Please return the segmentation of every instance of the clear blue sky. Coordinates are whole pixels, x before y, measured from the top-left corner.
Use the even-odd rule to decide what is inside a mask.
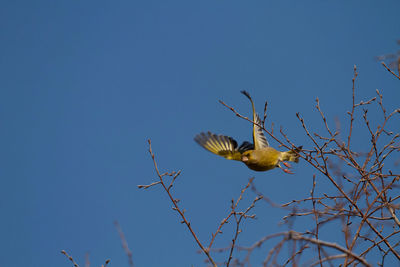
[[[343,121],[349,108],[353,65],[357,64],[359,70],[358,97],[365,99],[373,97],[377,88],[383,91],[388,109],[398,108],[400,96],[399,83],[373,57],[400,49],[395,41],[400,38],[399,1],[254,1],[7,1],[2,1],[0,12],[0,124],[0,208],[1,266],[72,266],[59,251],[64,248],[84,267],[84,253],[90,252],[92,266],[100,266],[107,257],[112,260],[110,266],[129,266],[112,221],[118,220],[123,228],[137,266],[202,266],[204,257],[196,253],[197,247],[160,188],[138,190],[136,185],[150,183],[156,179],[147,150],[147,139],[151,137],[161,170],[184,170],[174,190],[201,239],[208,242],[211,234],[229,210],[229,200],[237,196],[249,177],[255,176],[258,189],[279,203],[309,196],[314,170],[302,162],[294,167],[295,175],[287,175],[278,170],[262,173],[253,172],[240,163],[224,160],[203,150],[192,140],[195,134],[207,130],[232,136],[240,142],[251,138],[250,124],[239,119],[218,103],[219,98],[250,115],[249,101],[238,92],[245,89],[251,93],[261,113],[265,99],[269,101],[269,122],[282,127],[298,144],[309,145],[294,114],[299,111],[316,131],[322,126],[314,108],[315,98],[319,97],[330,122],[336,117]],[[239,244],[248,245],[265,235],[287,228],[277,226],[284,213],[261,204],[256,212],[260,220],[248,222],[239,238]],[[221,247],[228,245],[232,235],[229,226],[216,244]],[[249,193],[245,200],[252,200],[255,194]],[[299,230],[306,226],[298,219]]]

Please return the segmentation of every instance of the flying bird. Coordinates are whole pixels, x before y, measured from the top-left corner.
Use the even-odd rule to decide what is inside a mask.
[[[262,131],[260,118],[255,110],[254,102],[247,91],[241,91],[251,102],[253,113],[253,144],[249,142],[245,141],[238,147],[238,142],[231,137],[223,135],[219,135],[209,132],[205,133],[203,132],[195,136],[194,140],[201,146],[207,150],[226,159],[240,161],[247,165],[247,167],[255,171],[265,171],[273,169],[277,167],[287,173],[294,174],[288,169],[292,167],[285,161],[298,162],[299,158],[298,152],[303,148],[299,147],[293,150],[281,152],[271,147],[268,142]],[[288,168],[282,168],[281,163],[286,167]]]

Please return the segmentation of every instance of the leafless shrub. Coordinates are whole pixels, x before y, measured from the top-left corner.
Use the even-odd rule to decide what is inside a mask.
[[[149,139],[149,151],[153,161],[158,180],[148,185],[138,185],[139,188],[147,189],[154,186],[161,186],[173,204],[173,208],[179,215],[207,260],[212,266],[224,265],[229,266],[250,266],[250,260],[254,251],[262,246],[268,241],[274,239],[279,239],[265,255],[263,266],[284,266],[288,265],[321,266],[327,263],[331,266],[384,265],[387,255],[400,260],[400,221],[396,214],[399,204],[398,184],[400,174],[394,172],[388,167],[394,160],[395,152],[400,152],[399,133],[388,130],[388,123],[400,114],[400,109],[388,112],[383,104],[383,96],[377,89],[376,96],[368,100],[356,101],[356,81],[358,73],[355,66],[352,90],[352,105],[349,113],[348,132],[345,136],[337,123],[335,131],[329,123],[327,117],[323,112],[317,97],[315,107],[321,118],[324,132],[312,132],[300,113],[296,114],[303,131],[312,145],[298,153],[300,157],[315,170],[309,195],[284,204],[277,204],[258,191],[252,179],[242,189],[236,201],[232,200],[229,214],[219,224],[207,245],[197,235],[179,202],[173,195],[172,188],[181,172],[160,173]],[[243,219],[254,218],[254,214],[248,214],[261,199],[270,205],[286,210],[287,214],[283,219],[285,223],[290,223],[291,218],[313,221],[313,229],[305,232],[290,230],[262,237],[252,245],[247,247],[238,245],[238,236],[241,231]],[[230,245],[224,248],[213,248],[214,240],[229,219],[236,226]],[[371,140],[364,145],[363,151],[357,151],[353,148],[354,138],[354,125],[357,120],[363,122]],[[271,130],[266,129],[265,123],[267,103],[264,112],[263,130],[283,147],[290,149],[297,147],[281,128],[279,137]],[[238,205],[243,195],[250,188],[257,195],[246,209],[239,211]],[[320,235],[330,226],[334,226],[336,239],[332,241],[321,240]],[[369,107],[374,105],[382,115],[382,121],[370,121],[368,115]],[[327,193],[319,193],[317,180],[325,179],[332,189]],[[252,123],[253,121],[237,112],[234,108],[220,101],[237,116]],[[214,260],[215,253],[226,253],[226,261],[219,263]],[[234,250],[245,252],[245,257],[234,257]],[[282,252],[285,246],[291,253],[285,258]],[[368,258],[377,259],[377,254],[380,258],[378,263],[369,263]],[[393,75],[400,79],[393,71]],[[362,115],[358,116],[358,109]]]

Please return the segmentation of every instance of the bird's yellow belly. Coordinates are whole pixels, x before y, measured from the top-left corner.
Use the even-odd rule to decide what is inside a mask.
[[[246,164],[248,168],[249,168],[255,171],[266,171],[272,169],[276,167],[276,165],[267,165],[251,164]]]
[[[280,152],[270,147],[264,149],[260,150],[254,150],[252,153],[252,159],[244,163],[248,166],[247,167],[255,171],[266,171],[274,168],[278,166],[279,160],[279,156]]]

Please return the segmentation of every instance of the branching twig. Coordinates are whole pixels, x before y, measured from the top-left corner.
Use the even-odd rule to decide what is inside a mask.
[[[250,257],[255,249],[260,247],[272,238],[281,237],[279,241],[269,249],[263,264],[278,265],[277,261],[281,259],[281,251],[287,247],[290,254],[284,264],[296,266],[308,254],[303,252],[309,247],[315,247],[318,252],[307,262],[313,266],[327,264],[334,266],[337,261],[343,259],[343,266],[357,265],[372,266],[364,259],[374,251],[383,255],[379,265],[383,265],[385,258],[391,255],[400,260],[399,246],[400,242],[394,242],[400,235],[400,221],[396,212],[400,205],[398,202],[400,198],[393,189],[398,188],[399,174],[394,173],[385,166],[391,156],[400,151],[400,134],[388,129],[389,122],[395,114],[400,113],[400,108],[389,113],[384,106],[382,94],[377,90],[378,96],[359,101],[356,97],[356,81],[358,73],[355,65],[352,82],[351,107],[349,113],[349,130],[346,136],[341,136],[340,125],[333,130],[328,122],[328,118],[322,110],[320,101],[316,97],[316,108],[322,120],[322,126],[326,131],[322,133],[313,131],[313,127],[300,113],[296,113],[304,134],[311,142],[311,146],[295,153],[318,173],[313,176],[312,188],[309,196],[290,201],[284,204],[277,204],[257,190],[251,179],[244,188],[236,201],[232,200],[229,212],[211,235],[211,240],[206,248],[201,244],[181,209],[177,205],[178,201],[171,196],[171,189],[180,172],[160,174],[150,146],[150,151],[159,180],[148,185],[138,186],[145,189],[160,184],[167,193],[174,205],[173,209],[178,212],[189,229],[198,245],[215,267],[216,265],[208,252],[228,252],[228,259],[222,264],[231,265],[250,266]],[[282,209],[288,212],[283,218],[283,223],[288,225],[289,229],[294,228],[294,218],[308,218],[312,220],[314,229],[301,233],[292,230],[266,236],[248,247],[238,245],[238,237],[241,232],[241,223],[243,219],[255,217],[247,214],[261,198],[272,207]],[[219,102],[232,111],[236,116],[260,127],[282,147],[292,150],[297,148],[281,126],[281,137],[276,136],[272,130],[267,130],[265,126],[267,115],[267,101],[264,107],[264,115],[261,125],[242,115],[232,107],[221,101]],[[229,219],[234,223],[234,235],[230,246],[219,248],[213,248],[216,237],[222,232],[222,228],[227,224]],[[370,138],[362,151],[355,151],[356,141],[360,137],[354,135],[354,129],[358,122],[361,109],[362,121]],[[327,224],[341,225],[341,229],[333,242],[324,241],[320,238]],[[250,187],[257,197],[246,210],[240,212],[237,207],[246,189]],[[380,121],[371,121],[367,108],[377,105],[384,118]],[[332,190],[321,193],[317,188],[317,174],[326,179]],[[243,261],[232,256],[235,249],[246,252]],[[164,181],[164,176],[169,176],[171,180],[167,187]],[[382,63],[393,75],[398,76]],[[342,236],[344,240],[340,242],[336,241]],[[366,245],[358,246],[362,240]],[[335,250],[341,254],[331,254]]]
[[[153,161],[154,167],[159,180],[158,182],[155,182],[146,187],[147,186],[137,186],[140,188],[147,188],[154,185],[159,184],[161,184],[162,187],[167,194],[173,205],[173,210],[177,211],[181,217],[183,221],[182,221],[187,227],[198,245],[207,257],[210,262],[213,266],[217,266],[215,262],[211,256],[208,249],[205,247],[203,245],[200,241],[193,229],[190,222],[188,220],[184,214],[185,210],[181,210],[179,206],[178,205],[178,201],[172,195],[170,190],[172,186],[172,183],[167,187],[163,179],[163,177],[167,175],[169,176],[173,176],[174,177],[172,182],[174,182],[176,177],[178,176],[180,172],[176,173],[175,172],[162,174],[159,171],[158,166],[155,159],[155,156],[152,150],[151,144],[151,140],[149,138],[148,142],[149,146],[149,152],[151,157]]]

